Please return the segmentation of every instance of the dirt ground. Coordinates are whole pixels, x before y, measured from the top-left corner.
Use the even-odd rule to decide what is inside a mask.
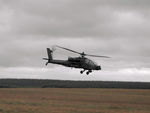
[[[5,88],[1,88],[0,91],[0,113],[150,113],[150,90],[120,89],[113,89],[81,88]]]

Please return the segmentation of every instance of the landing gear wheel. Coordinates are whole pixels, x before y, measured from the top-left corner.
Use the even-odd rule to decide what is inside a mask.
[[[87,75],[89,75],[89,72],[86,72]]]
[[[80,73],[83,74],[85,70],[81,70]]]
[[[84,71],[80,71],[80,72],[82,75]]]

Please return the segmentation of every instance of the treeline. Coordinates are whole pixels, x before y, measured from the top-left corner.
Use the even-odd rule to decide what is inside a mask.
[[[117,88],[134,89],[150,89],[150,82],[124,82],[108,81],[76,81],[60,80],[48,80],[32,79],[0,79],[0,88]]]

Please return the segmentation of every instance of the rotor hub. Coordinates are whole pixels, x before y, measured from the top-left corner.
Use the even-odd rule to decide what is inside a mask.
[[[82,58],[83,57],[86,55],[83,51],[81,54]]]

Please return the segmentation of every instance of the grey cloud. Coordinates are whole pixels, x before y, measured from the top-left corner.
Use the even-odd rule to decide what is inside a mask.
[[[12,28],[13,30],[11,31],[18,33],[26,35],[41,35],[56,36],[61,37],[59,36],[70,37],[85,37],[89,36],[94,37],[102,37],[100,38],[107,37],[116,36],[120,38],[120,37],[125,36],[140,36],[145,35],[145,36],[149,35],[149,31],[145,29],[149,29],[149,25],[147,25],[147,21],[148,19],[149,20],[149,16],[147,17],[143,17],[142,13],[140,11],[141,9],[145,9],[147,7],[148,1],[135,1],[137,2],[131,1],[116,1],[118,0],[112,1],[113,0],[105,1],[103,0],[94,2],[90,0],[84,1],[72,1],[66,0],[60,1],[50,0],[42,1],[36,1],[36,2],[27,0],[28,1],[20,1],[16,1],[8,2],[9,6],[14,10],[14,16]],[[120,14],[129,14],[127,13],[131,13],[131,18],[132,20],[132,13],[135,20],[138,23],[137,18],[141,18],[142,23],[136,24],[132,23],[126,25],[118,24],[118,16],[124,16]],[[129,19],[123,20],[128,22],[132,22],[134,21]],[[120,22],[123,23],[123,21]],[[122,9],[124,10],[119,10]]]

